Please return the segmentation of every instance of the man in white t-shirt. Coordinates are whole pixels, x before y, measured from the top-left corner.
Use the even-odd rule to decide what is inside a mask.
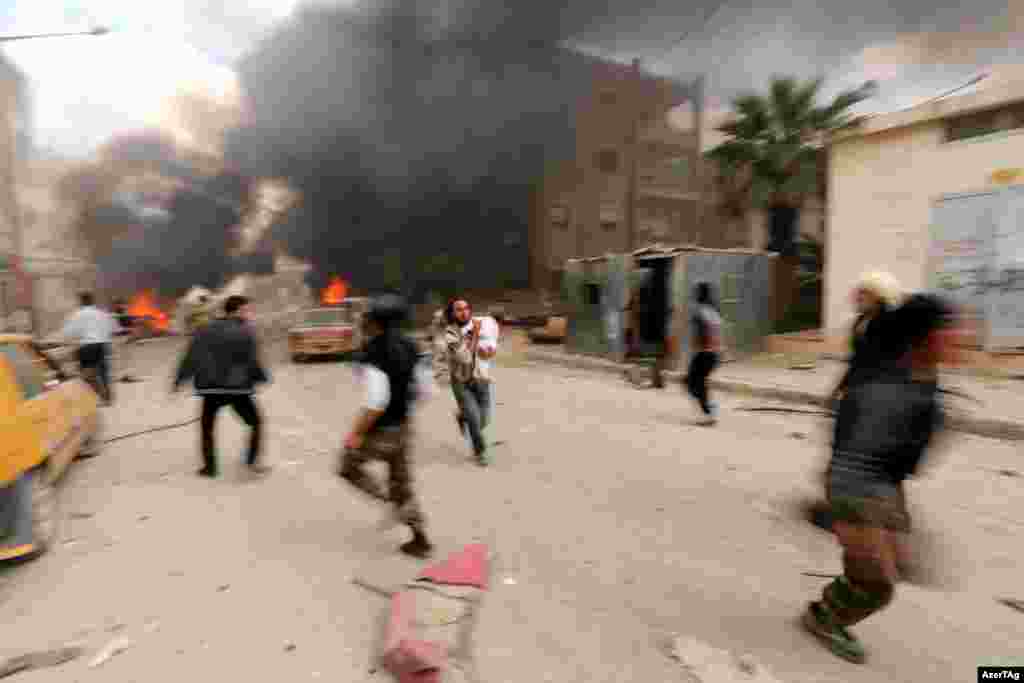
[[[110,355],[113,338],[119,326],[113,316],[95,305],[94,296],[90,293],[81,293],[80,298],[81,307],[67,319],[59,335],[62,339],[78,344],[77,357],[83,376],[94,379],[100,398],[105,405],[110,405],[113,399],[110,375]]]
[[[485,466],[489,463],[483,431],[490,422],[492,411],[492,361],[497,351],[499,330],[497,322],[491,316],[473,317],[469,303],[461,298],[451,301],[446,310],[447,327],[445,339],[450,367],[451,384],[459,409],[456,419],[461,433],[469,435],[478,464]]]

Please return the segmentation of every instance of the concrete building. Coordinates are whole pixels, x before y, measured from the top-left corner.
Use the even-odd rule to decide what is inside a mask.
[[[934,286],[935,210],[940,199],[953,193],[990,194],[995,187],[1024,183],[1024,78],[1001,78],[981,83],[974,93],[939,99],[910,109],[873,117],[834,135],[829,148],[829,183],[824,326],[831,333],[841,330],[851,318],[849,297],[851,286],[865,269],[883,269],[892,273],[910,290]],[[1024,232],[1018,220],[1011,229],[1018,245]],[[1024,252],[1017,246],[1015,255],[1001,254],[1024,262]],[[995,252],[995,246],[973,244],[971,248]],[[965,217],[961,222],[975,223],[975,218]]]
[[[97,270],[85,245],[75,229],[75,209],[56,195],[59,180],[75,165],[71,162],[60,160],[33,159],[20,164],[15,185],[20,209],[25,269],[31,283],[31,302],[36,332],[43,337],[58,330],[65,317],[78,306],[77,296],[80,291],[96,289],[97,281]]]
[[[695,241],[700,220],[699,149],[698,129],[683,130],[669,123],[668,113],[685,102],[701,100],[700,87],[650,75],[635,67],[594,59],[588,65],[592,86],[576,112],[575,158],[556,165],[539,186],[534,198],[530,231],[530,277],[533,289],[553,289],[568,258],[627,252],[653,242],[683,243]]]

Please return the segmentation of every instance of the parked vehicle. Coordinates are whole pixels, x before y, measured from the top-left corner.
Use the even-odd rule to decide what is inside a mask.
[[[317,356],[338,356],[358,350],[362,344],[362,321],[368,307],[368,298],[347,298],[339,304],[309,309],[301,313],[299,323],[290,329],[288,335],[289,352],[293,361],[298,362]]]
[[[40,349],[28,335],[0,335],[0,561],[32,559],[46,551],[57,536],[56,484],[78,455],[94,455],[99,445],[100,417],[98,396],[83,380],[65,371],[59,362]]]

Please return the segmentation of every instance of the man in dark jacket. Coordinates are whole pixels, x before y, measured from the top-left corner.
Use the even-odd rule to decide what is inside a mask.
[[[874,375],[851,386],[845,407],[838,419],[826,486],[834,532],[842,547],[844,573],[824,589],[821,599],[811,603],[804,615],[804,625],[840,657],[859,663],[866,657],[862,646],[848,628],[884,608],[892,599],[901,568],[907,564],[905,536],[911,529],[902,482],[913,476],[942,424],[942,411],[938,399],[938,366],[954,360],[955,341],[950,335],[958,332],[952,307],[938,297],[917,294],[885,318],[880,332],[887,348]]]
[[[231,406],[236,413],[252,430],[245,464],[256,474],[266,474],[270,468],[259,461],[262,432],[262,418],[253,397],[256,386],[270,379],[261,362],[258,343],[250,327],[249,299],[241,296],[231,296],[224,305],[225,318],[208,323],[192,340],[176,374],[172,390],[176,393],[187,380],[192,380],[197,394],[203,397],[201,424],[201,435],[203,466],[197,474],[207,477],[216,477],[218,473],[214,444],[214,430],[216,415],[222,407]]]
[[[400,326],[407,316],[407,306],[399,296],[385,295],[374,299],[365,318],[366,333],[369,339],[361,355],[361,370],[365,393],[363,405],[344,444],[340,475],[356,488],[378,500],[390,502],[394,506],[395,518],[412,530],[413,538],[401,547],[403,553],[416,557],[427,557],[433,548],[425,535],[424,518],[414,492],[410,458],[410,445],[412,409],[415,400],[428,389],[433,379],[429,369],[422,366],[415,343],[401,332]],[[389,484],[386,492],[365,468],[372,461],[385,462],[389,469]]]

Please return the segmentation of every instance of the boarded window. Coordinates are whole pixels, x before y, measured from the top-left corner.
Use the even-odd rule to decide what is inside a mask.
[[[979,137],[999,132],[1024,128],[1024,103],[1013,103],[999,108],[952,117],[946,120],[946,141],[951,142]]]
[[[610,174],[617,173],[619,169],[619,155],[618,150],[610,149],[598,151],[597,158],[597,166],[601,172]]]

